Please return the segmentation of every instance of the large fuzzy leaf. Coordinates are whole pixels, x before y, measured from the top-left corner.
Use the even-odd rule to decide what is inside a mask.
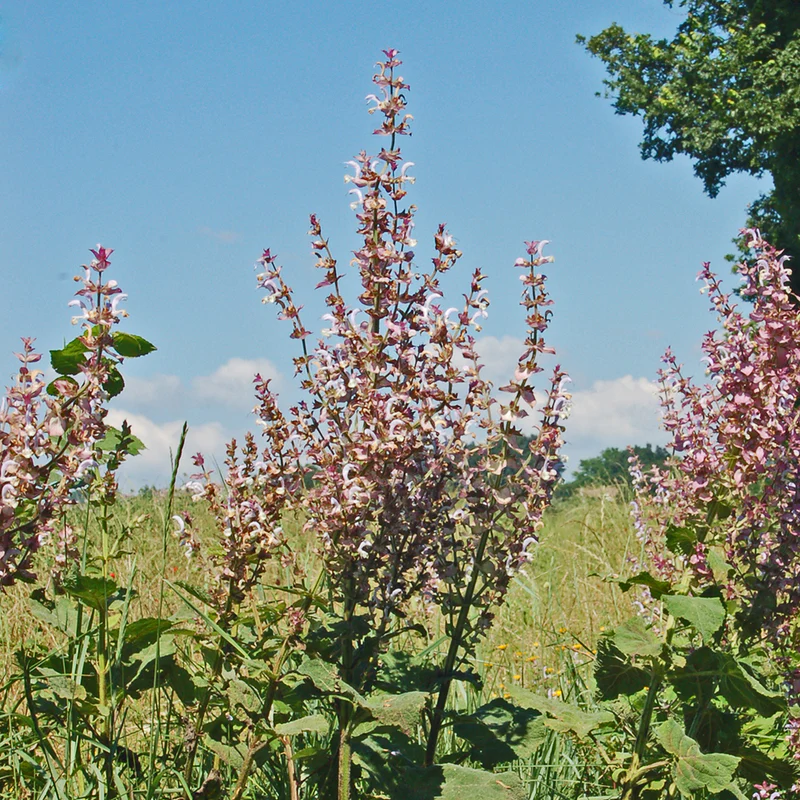
[[[673,720],[668,720],[655,729],[656,738],[668,753],[674,757],[674,776],[676,786],[684,797],[693,798],[699,791],[706,791],[712,794],[728,791],[741,800],[747,799],[736,784],[733,777],[740,760],[738,757],[721,753],[702,753],[697,742],[685,734],[682,726]]]
[[[509,772],[495,773],[453,765],[438,765],[434,767],[409,769],[403,772],[401,784],[391,795],[391,800],[482,800],[527,800],[529,791],[517,775]]]
[[[698,631],[706,643],[710,642],[714,635],[723,625],[726,615],[725,607],[720,599],[715,597],[691,597],[683,595],[664,595],[662,599],[667,609],[672,616],[686,620]]]
[[[472,714],[459,717],[453,725],[454,732],[472,746],[469,755],[475,761],[488,768],[520,759],[528,759],[541,745],[547,738],[544,715],[534,709],[517,706],[502,698],[497,698],[480,707]]]
[[[597,656],[594,669],[594,675],[600,697],[604,700],[612,700],[622,695],[628,696],[640,691],[650,683],[650,672],[633,665],[615,645],[611,637],[603,637],[597,643]]]

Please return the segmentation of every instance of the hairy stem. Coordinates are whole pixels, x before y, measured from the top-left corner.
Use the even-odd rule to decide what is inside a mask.
[[[463,644],[464,633],[475,594],[480,573],[478,566],[482,560],[491,530],[488,526],[482,535],[475,553],[473,570],[460,610],[450,643],[444,666],[444,672],[438,693],[436,705],[432,716],[425,757],[425,766],[433,765],[450,688],[452,684],[454,670],[459,651]]]
[[[351,734],[352,707],[349,701],[343,699],[338,701],[339,739],[337,781],[337,800],[349,800],[351,791],[351,767],[352,755],[350,738]],[[345,683],[350,683],[352,679],[354,649],[352,631],[347,628],[352,621],[356,605],[354,580],[351,566],[350,573],[345,580],[344,589],[345,596],[343,617],[345,624],[345,633],[342,643],[342,676]]]
[[[280,650],[276,659],[272,677],[261,713],[265,720],[269,718],[276,693],[279,685],[281,672],[284,664],[290,652],[290,644],[295,635],[292,631],[284,637]],[[251,742],[239,772],[239,776],[233,792],[230,800],[240,800],[244,792],[258,752],[270,743],[261,740],[260,736],[256,735]],[[304,613],[310,608],[314,598],[322,586],[324,573],[320,572],[310,593],[303,600],[301,607]],[[292,785],[292,774],[296,782],[296,771],[293,759],[288,757],[292,749],[288,744],[287,759],[289,759],[290,785]]]
[[[208,685],[199,706],[194,727],[196,733],[188,745],[187,759],[184,771],[184,778],[187,785],[191,784],[192,773],[197,750],[202,733],[202,728],[211,698],[214,683],[221,673],[223,662],[223,644],[224,640],[220,637],[217,651],[213,663]],[[233,606],[234,584],[235,578],[230,578],[228,594],[225,608],[220,618],[220,626],[223,630],[227,628],[231,619]]]

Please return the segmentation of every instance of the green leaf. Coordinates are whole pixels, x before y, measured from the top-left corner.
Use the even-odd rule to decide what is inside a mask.
[[[81,600],[93,609],[100,611],[105,609],[108,601],[114,597],[118,591],[118,587],[114,580],[76,574],[66,575],[62,583],[64,591],[71,596]]]
[[[682,595],[664,595],[662,599],[667,609],[672,616],[686,620],[700,633],[705,643],[710,641],[723,624],[726,616],[725,608],[721,600],[715,597],[690,597]]]
[[[681,725],[672,719],[655,728],[655,735],[662,747],[675,758],[674,767],[675,784],[684,797],[693,798],[700,791],[707,791],[713,794],[728,790],[741,800],[747,800],[745,796],[734,782],[733,777],[740,761],[739,757],[720,753],[703,754],[697,742],[686,735]]]
[[[666,530],[665,537],[667,547],[673,552],[688,555],[694,552],[698,539],[698,537],[692,529],[684,527],[680,527],[669,525]]]
[[[485,768],[492,768],[500,764],[508,763],[519,759],[526,760],[532,756],[546,740],[548,735],[545,725],[545,718],[539,711],[514,705],[502,698],[497,698],[482,706],[471,715],[459,717],[453,724],[453,731],[472,746],[469,755],[471,759],[479,763]]]
[[[712,571],[714,578],[717,583],[725,583],[732,568],[725,556],[725,550],[721,547],[715,546],[709,548],[706,555],[706,559],[709,567]]]
[[[603,725],[614,723],[614,715],[607,711],[586,712],[578,707],[555,699],[542,696],[516,686],[506,688],[516,703],[523,708],[532,708],[548,716],[544,723],[549,729],[562,733],[572,732],[580,739],[584,739],[594,730]]]
[[[72,601],[68,595],[59,596],[54,603],[46,600],[44,590],[40,588],[31,593],[29,604],[33,615],[47,624],[63,632],[71,638],[78,637],[78,623],[81,618],[77,604]],[[83,620],[85,628],[87,620]]]
[[[172,660],[177,648],[173,636],[168,634],[160,637],[157,641],[149,642],[145,639],[141,639],[137,642],[123,647],[122,661],[130,667],[121,674],[119,679],[119,687],[123,688],[129,697],[137,697],[143,692],[153,688],[156,666],[159,673],[159,683],[165,683],[161,678],[161,672],[169,672]]]
[[[724,520],[730,517],[733,513],[734,509],[728,504],[718,499],[712,499],[707,506],[707,520],[709,525],[716,520]]]
[[[671,680],[680,697],[686,701],[693,699],[700,704],[707,704],[717,692],[723,696],[733,709],[752,708],[763,716],[768,717],[785,710],[785,700],[782,692],[770,690],[754,677],[746,665],[730,654],[718,652],[705,646],[695,650],[686,659],[686,664],[672,673]]]
[[[343,681],[334,667],[320,659],[316,659],[305,657],[297,669],[298,673],[308,678],[315,687],[324,693],[348,697],[361,707],[366,704],[365,698],[355,689]]]
[[[777,712],[782,712],[786,710],[786,697],[784,692],[777,690],[770,690],[751,673],[745,664],[728,654],[723,654],[723,664],[725,668],[727,685],[723,688],[726,698],[735,708],[737,699],[733,694],[734,690],[751,707],[755,709],[762,715],[769,716]]]
[[[215,607],[215,603],[214,599],[210,593],[200,587],[197,587],[183,580],[178,580],[173,583],[189,594],[213,609]]]
[[[86,362],[85,355],[89,350],[79,338],[75,338],[60,350],[51,350],[50,353],[52,368],[60,375],[74,375],[80,372],[80,367]]]
[[[318,659],[304,658],[297,670],[302,675],[310,679],[314,686],[321,691],[327,693],[331,693],[338,692],[341,683],[338,671],[331,665]]]
[[[24,498],[18,502],[13,512],[15,523],[20,526],[33,522],[39,516],[39,508],[38,504],[34,499]]]
[[[176,663],[174,659],[170,658],[162,665],[161,676],[161,685],[168,685],[176,694],[184,706],[189,706],[195,703],[197,699],[196,694],[196,687],[189,672],[183,667]]]
[[[649,589],[652,596],[656,600],[660,599],[661,595],[670,592],[672,588],[670,583],[656,578],[647,572],[643,572],[632,577],[625,581],[620,581],[619,585],[622,590],[626,592],[635,585],[645,586]]]
[[[116,366],[112,366],[108,371],[108,376],[106,380],[103,384],[103,388],[107,391],[110,397],[118,396],[123,390],[125,385],[123,377]]]
[[[216,755],[225,763],[236,769],[240,769],[243,765],[247,747],[243,744],[233,745],[226,745],[207,736],[204,740],[204,745]],[[198,796],[196,792],[194,796]]]
[[[604,700],[612,700],[622,695],[629,696],[640,691],[650,683],[650,673],[630,663],[616,646],[610,637],[604,636],[597,643],[597,655],[594,668],[594,675],[600,697]]]
[[[140,639],[124,648],[124,661],[131,663],[135,661],[140,663],[140,671],[146,666],[157,659],[165,659],[177,652],[173,634],[162,634],[158,640],[149,641]]]
[[[391,800],[470,800],[475,797],[484,800],[528,800],[529,790],[514,772],[494,773],[448,764],[423,768],[411,768],[404,771],[399,786],[390,796]]]
[[[205,621],[207,625],[211,628],[237,652],[242,657],[248,659],[248,653],[235,638],[234,638],[207,614],[200,609],[185,596],[177,590],[176,585],[170,581],[165,582],[180,599]],[[191,594],[195,593],[188,585],[184,589]]]
[[[83,685],[79,684],[68,675],[62,674],[45,667],[39,669],[39,674],[43,676],[46,688],[56,696],[68,700],[81,700],[87,698],[87,693],[86,689]]]
[[[107,427],[105,436],[97,445],[101,451],[113,451],[119,448],[121,444],[125,444],[125,450],[129,455],[136,456],[146,448],[142,441],[128,431],[122,431],[113,427]],[[127,421],[124,421],[122,425],[127,426]]]
[[[661,641],[647,626],[641,617],[636,616],[628,620],[616,628],[611,636],[617,648],[624,654],[655,657],[660,656],[663,645]]]
[[[280,736],[292,736],[304,733],[312,733],[322,735],[327,735],[329,728],[329,724],[325,717],[321,715],[316,714],[303,717],[289,722],[276,724],[274,727],[275,732]]]
[[[560,733],[574,733],[580,740],[584,740],[593,731],[603,725],[614,722],[614,716],[608,711],[586,712],[573,705],[563,704],[564,706],[553,719],[548,719],[543,723],[549,728]]]
[[[55,379],[46,386],[46,393],[50,396],[57,397],[61,394],[56,384],[58,381],[66,381],[76,387],[78,386],[77,381],[71,377],[62,375]]]
[[[754,747],[744,745],[739,747],[737,754],[742,757],[738,769],[738,774],[744,779],[753,783],[760,782],[766,777],[779,785],[790,786],[796,783],[798,778],[797,770],[793,759],[772,757],[759,751]],[[781,721],[774,719],[766,737],[768,741],[775,742],[775,732],[780,730]]]
[[[173,623],[168,620],[155,617],[148,617],[139,619],[127,625],[124,632],[124,641],[130,643],[148,637],[158,633],[164,633],[173,627]]]
[[[246,681],[235,679],[231,679],[228,683],[226,692],[229,708],[241,707],[249,714],[255,714],[261,711],[263,707],[263,701],[257,690]]]
[[[425,755],[424,748],[417,740],[415,735],[413,739],[395,727],[385,726],[375,726],[374,722],[356,727],[352,741],[353,762],[361,768],[363,776],[366,771],[369,777],[368,784],[380,796],[390,795],[402,786],[403,769],[411,765],[422,763]],[[371,791],[368,796],[376,796]]]
[[[158,349],[154,345],[142,337],[135,335],[122,332],[117,332],[113,334],[113,346],[117,353],[121,356],[132,358],[143,356]]]
[[[427,692],[413,691],[397,695],[391,694],[383,694],[373,695],[367,698],[362,707],[368,711],[371,717],[381,725],[386,725],[396,727],[410,736],[420,723],[422,711],[429,696]]]

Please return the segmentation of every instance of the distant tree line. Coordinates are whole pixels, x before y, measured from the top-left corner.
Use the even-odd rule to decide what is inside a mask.
[[[606,448],[596,457],[581,460],[578,468],[570,481],[562,482],[555,493],[558,499],[567,499],[579,493],[580,489],[603,486],[611,486],[628,489],[632,489],[632,481],[629,470],[630,452],[626,449]],[[670,454],[665,448],[658,446],[654,447],[649,443],[644,446],[633,446],[633,450],[645,470],[652,466],[664,466]]]

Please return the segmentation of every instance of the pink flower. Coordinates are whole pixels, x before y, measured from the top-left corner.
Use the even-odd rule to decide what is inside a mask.
[[[661,377],[663,418],[675,454],[671,468],[637,475],[637,527],[654,564],[665,576],[688,569],[700,591],[714,580],[705,558],[709,548],[720,548],[738,578],[724,590],[741,605],[740,616],[770,639],[779,657],[793,642],[785,633],[796,625],[800,608],[800,540],[796,534],[800,527],[800,408],[800,317],[788,291],[788,276],[784,257],[754,231],[744,233],[755,252],[755,261],[739,265],[744,295],[754,300],[752,306],[739,308],[706,263],[699,276],[721,328],[705,335],[702,346],[708,366],[708,382],[701,386],[684,376],[671,351],[666,352]],[[702,531],[703,539],[687,557],[675,553],[665,558],[665,535],[670,526]],[[792,744],[800,749],[800,737]]]
[[[93,268],[99,272],[103,272],[110,264],[109,257],[114,252],[112,249],[108,249],[98,244],[96,249],[90,250],[95,257],[95,260],[92,265]]]
[[[542,370],[541,357],[552,351],[543,340],[551,312],[543,277],[535,269],[551,259],[540,256],[543,243],[527,243],[530,260],[524,261],[522,304],[526,315],[527,335],[507,404],[495,415],[491,386],[482,376],[472,331],[486,315],[488,300],[481,271],[473,272],[462,304],[441,313],[441,279],[462,257],[455,240],[442,224],[433,235],[435,255],[427,270],[416,265],[413,250],[414,207],[403,205],[409,179],[396,136],[408,133],[407,86],[396,74],[397,51],[389,50],[375,77],[371,112],[383,118],[376,133],[392,139],[375,157],[363,151],[348,164],[354,172],[345,179],[356,186],[359,243],[351,262],[357,283],[356,299],[345,298],[341,289],[344,277],[315,216],[311,217],[312,252],[324,277],[318,285],[327,289],[324,338],[315,345],[270,249],[259,260],[259,283],[302,345],[295,363],[306,398],[284,416],[268,384],[258,384],[258,414],[264,446],[257,459],[265,467],[255,470],[255,440],[248,439],[240,461],[231,445],[224,493],[214,487],[206,473],[196,476],[217,514],[226,550],[218,566],[244,592],[260,569],[258,560],[274,553],[274,545],[260,535],[285,511],[303,510],[308,534],[316,537],[333,587],[348,586],[352,601],[377,614],[400,606],[421,591],[451,614],[456,598],[474,575],[485,581],[476,597],[484,630],[491,618],[490,608],[503,600],[512,574],[531,559],[531,550],[558,476],[555,470],[568,400],[563,372],[556,366],[549,385],[541,388],[540,410],[534,414],[534,381]],[[528,444],[518,426],[523,418],[534,421],[534,437]]]

